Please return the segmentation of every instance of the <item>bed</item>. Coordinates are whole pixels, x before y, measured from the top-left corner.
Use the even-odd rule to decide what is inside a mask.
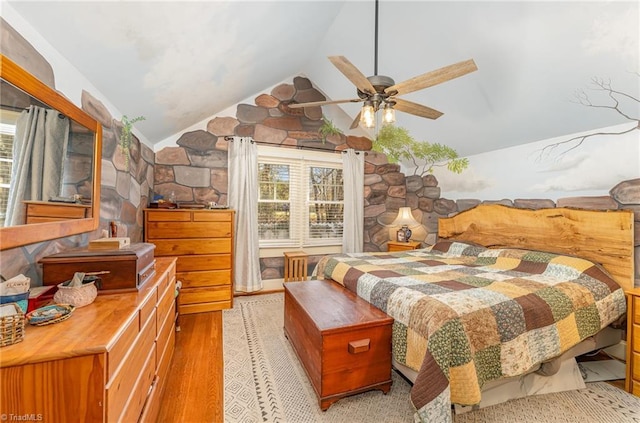
[[[624,290],[633,287],[633,213],[629,211],[597,211],[562,208],[531,210],[495,205],[481,205],[451,217],[439,219],[438,242],[426,249],[388,253],[366,253],[329,256],[322,259],[314,271],[317,277],[335,281],[385,312],[394,318],[392,350],[395,366],[412,380],[411,400],[417,411],[416,418],[421,421],[451,421],[451,404],[472,405],[480,403],[483,388],[490,383],[536,372],[553,373],[559,361],[602,346],[602,341],[594,341],[626,314]],[[610,345],[622,337],[609,335],[605,337]]]

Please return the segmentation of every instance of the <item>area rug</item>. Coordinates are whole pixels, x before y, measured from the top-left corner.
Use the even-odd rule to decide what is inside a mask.
[[[360,423],[381,422],[390,423],[413,422],[414,411],[409,399],[410,384],[392,371],[393,385],[391,391],[385,395],[380,391],[373,391],[345,398],[335,403],[325,413],[320,410],[316,396],[298,359],[283,332],[283,293],[238,297],[234,301],[234,308],[223,312],[224,363],[225,398],[224,403],[225,423],[271,422],[276,423]],[[565,422],[586,423],[640,423],[640,399],[604,382],[587,383],[587,389],[527,397],[456,416],[455,423],[487,422],[508,423],[523,421],[545,423]]]

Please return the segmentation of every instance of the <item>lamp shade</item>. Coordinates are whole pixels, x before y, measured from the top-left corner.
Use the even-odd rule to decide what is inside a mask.
[[[391,103],[386,103],[383,110],[383,119],[382,119],[384,124],[390,124],[395,123],[395,111]]]
[[[401,226],[414,227],[420,225],[420,223],[416,221],[412,214],[410,207],[400,207],[398,215],[392,223],[392,226]]]
[[[361,112],[361,122],[365,127],[370,128],[375,127],[375,109],[371,101],[366,101],[363,106]]]

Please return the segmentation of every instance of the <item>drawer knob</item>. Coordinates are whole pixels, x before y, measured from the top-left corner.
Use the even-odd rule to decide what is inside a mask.
[[[368,351],[370,348],[370,339],[365,339],[353,341],[350,341],[348,345],[348,350],[350,354],[356,354]]]

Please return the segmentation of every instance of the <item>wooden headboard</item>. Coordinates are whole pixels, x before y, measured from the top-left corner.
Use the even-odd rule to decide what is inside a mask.
[[[566,208],[532,209],[524,209],[509,207],[502,205],[486,205],[482,204],[451,217],[439,219],[438,232],[439,238],[452,239],[471,242],[491,248],[509,247],[544,251],[581,257],[601,264],[626,291],[634,288],[634,239],[633,212],[626,210],[613,210],[601,211]]]

